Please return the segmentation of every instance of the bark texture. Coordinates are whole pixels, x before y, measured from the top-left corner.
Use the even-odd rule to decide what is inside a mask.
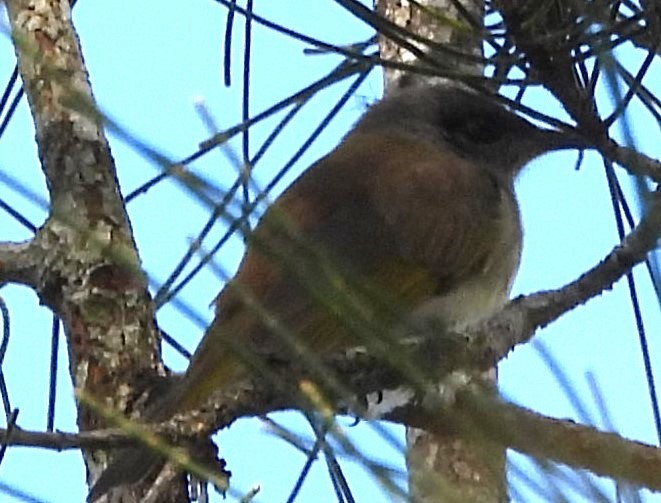
[[[34,121],[39,154],[50,197],[50,215],[30,242],[14,246],[14,263],[22,266],[11,276],[9,267],[4,267],[9,277],[34,288],[42,303],[47,305],[62,319],[67,339],[71,378],[76,389],[113,410],[126,411],[139,379],[160,369],[158,338],[146,278],[141,269],[130,224],[118,186],[115,167],[100,117],[97,113],[79,43],[72,24],[69,2],[58,0],[11,0],[6,2],[21,77]],[[78,426],[83,431],[106,426],[81,402],[78,411]],[[106,461],[106,454],[85,451],[88,478],[100,469],[99,462]]]

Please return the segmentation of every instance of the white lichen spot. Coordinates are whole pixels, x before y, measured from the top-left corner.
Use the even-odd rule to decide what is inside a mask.
[[[435,442],[431,442],[427,444],[429,449],[427,455],[425,458],[425,466],[430,467],[434,466],[435,460],[437,459],[439,451],[439,444]],[[415,429],[419,431],[420,436],[426,435],[424,430]]]
[[[380,418],[391,412],[395,409],[403,406],[411,402],[415,396],[414,392],[408,388],[401,387],[394,390],[384,390],[380,393],[374,393],[368,394],[366,398],[367,406],[367,410],[366,419],[375,419]]]
[[[126,402],[126,398],[132,394],[132,389],[126,384],[120,384],[117,391],[117,395],[116,396],[120,399],[120,403],[118,404],[122,407],[124,406]]]
[[[41,31],[47,35],[53,42],[59,39],[59,32],[60,34],[59,25],[56,23],[45,21],[42,25]],[[57,45],[54,46],[57,47]]]
[[[81,360],[77,366],[75,371],[75,375],[74,382],[79,384],[85,383],[88,376],[88,368],[89,362],[85,360]]]
[[[73,132],[78,137],[85,140],[94,142],[99,140],[100,136],[100,131],[93,119],[77,112],[71,111],[70,115],[73,125]]]
[[[112,235],[112,227],[101,220],[98,224],[91,238],[93,246],[99,246],[104,248],[111,243]]]
[[[61,17],[60,17],[62,21],[69,21],[71,18],[71,10],[70,6],[71,4],[71,0],[60,0],[59,5],[59,11],[61,15]]]
[[[77,233],[75,230],[78,223],[76,217],[78,213],[75,209],[76,205],[74,200],[70,194],[63,195],[57,199],[57,207],[53,207],[53,211],[55,218],[50,219],[50,231],[57,236],[59,243],[63,245],[71,245],[75,244],[75,240]],[[66,220],[57,217],[59,215],[66,215]]]
[[[24,12],[21,12],[17,18],[17,25],[21,27],[25,30],[29,32],[33,32],[39,30],[43,24],[43,20],[41,17],[37,16],[30,12]]]
[[[75,110],[70,109],[69,113],[73,123],[74,133],[82,139],[93,141],[99,140],[101,135],[97,122],[97,113],[93,107],[88,106],[87,101],[91,101],[92,92],[85,74],[81,71],[75,73],[72,77],[68,88],[62,91],[69,100],[73,99],[74,106]]]
[[[439,400],[443,404],[450,405],[454,403],[457,390],[465,388],[471,381],[470,376],[461,370],[458,370],[453,372],[442,381],[434,386],[436,392],[430,394],[429,398],[433,400]]]
[[[55,47],[62,52],[67,54],[72,52],[72,48],[71,39],[68,37],[58,37],[55,42]]]
[[[36,14],[49,14],[51,10],[48,0],[32,0],[29,5]]]
[[[139,332],[136,330],[136,326],[132,324],[128,324],[124,323],[122,327],[122,330],[123,338],[128,341],[136,340],[137,337],[139,337]]]
[[[31,16],[30,16],[29,12],[24,11],[20,11],[17,15],[14,25],[19,28],[24,28],[26,23]]]

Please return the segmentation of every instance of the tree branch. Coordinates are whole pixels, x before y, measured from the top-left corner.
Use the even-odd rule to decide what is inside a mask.
[[[415,409],[393,411],[393,419],[415,423],[428,430],[442,434],[450,428],[458,429],[466,435],[473,436],[478,432],[488,439],[540,460],[548,460],[561,463],[575,468],[585,468],[598,475],[644,487],[654,491],[661,491],[661,449],[635,441],[625,439],[618,434],[600,431],[593,427],[579,424],[569,420],[551,418],[483,393],[477,393],[468,387],[456,392],[454,406],[450,409],[419,410]]]
[[[386,419],[443,435],[451,431],[473,438],[480,436],[489,441],[531,456],[589,470],[596,474],[642,486],[655,491],[661,491],[661,449],[567,420],[551,418],[505,401],[478,390],[476,384],[463,382],[457,385],[447,378],[442,385],[443,391],[433,390],[415,402],[392,411]],[[210,418],[223,428],[240,418],[266,414],[274,411],[297,407],[300,403],[291,392],[277,393],[266,384],[246,381],[232,389],[217,394],[215,407],[191,413],[169,422],[145,427],[148,432],[170,438],[182,438],[190,434],[205,435],[203,424],[209,424]],[[59,450],[76,448],[105,449],[134,445],[140,441],[116,428],[78,433],[48,433],[14,430],[6,441],[8,445],[28,446]],[[378,390],[379,373],[383,374],[383,366],[373,359],[372,374],[365,379],[364,355],[355,362],[361,369],[362,383],[345,360],[336,367],[344,378],[363,392]],[[7,432],[0,429],[0,437]]]
[[[24,430],[19,428],[14,428],[7,439],[2,442],[9,446],[35,447],[60,451],[72,449],[103,449],[123,447],[136,444],[137,440],[131,437],[119,429],[111,429],[95,430],[77,433],[55,432],[44,432]],[[0,438],[4,439],[7,435],[7,429],[0,429]]]
[[[43,264],[43,254],[41,249],[36,245],[33,239],[20,243],[4,242],[0,242],[0,284],[12,282],[35,288],[38,283],[40,265]]]
[[[93,104],[94,100],[77,37],[71,22],[70,4],[65,0],[6,0],[6,6],[20,74],[35,126],[40,161],[50,195],[50,215],[38,232],[32,245],[38,248],[43,260],[29,279],[38,279],[35,289],[42,302],[52,308],[62,320],[67,338],[71,377],[76,388],[83,389],[119,409],[125,409],[138,377],[160,370],[159,339],[147,286],[117,181],[116,171],[99,114],[79,112],[79,103]],[[83,407],[79,407],[78,424],[82,430],[100,427],[100,420]],[[88,475],[92,476],[99,466],[90,461]]]
[[[661,184],[661,161],[649,157],[632,148],[618,145],[613,143],[602,150],[609,159],[624,167],[631,175],[648,176],[655,182]]]
[[[520,297],[509,303],[503,310],[468,332],[466,336],[469,341],[467,353],[462,359],[463,362],[481,362],[482,366],[492,365],[504,357],[517,345],[530,340],[536,330],[549,324],[567,312],[609,289],[636,265],[644,260],[649,252],[657,247],[661,232],[661,191],[658,190],[651,195],[647,214],[633,231],[601,262],[572,282],[562,288]]]

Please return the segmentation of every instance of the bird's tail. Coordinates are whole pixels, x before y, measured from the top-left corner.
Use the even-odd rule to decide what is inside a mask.
[[[113,460],[103,472],[91,488],[87,498],[87,503],[92,503],[115,487],[125,485],[130,485],[136,483],[151,474],[161,467],[164,460],[157,451],[144,447],[130,447],[118,451]]]
[[[243,368],[239,362],[228,355],[224,358],[216,351],[210,349],[196,352],[186,373],[180,377],[172,378],[167,388],[145,409],[144,418],[146,422],[155,423],[166,421],[179,412],[191,410],[205,402],[214,389],[220,389],[232,382],[240,376]],[[162,455],[146,446],[138,446],[118,450],[110,463],[93,485],[86,500],[90,503],[95,501],[114,487],[135,484],[162,467],[164,460]]]
[[[87,498],[88,503],[94,502],[113,488],[119,486],[135,484],[156,471],[163,465],[164,459],[157,451],[144,445],[134,447],[122,448],[115,453],[111,462],[101,474],[91,488]],[[181,397],[185,390],[182,384],[183,379],[178,379],[169,386],[165,392],[156,399],[154,403],[148,406],[144,415],[145,421],[155,423],[166,420],[175,415],[180,408]]]

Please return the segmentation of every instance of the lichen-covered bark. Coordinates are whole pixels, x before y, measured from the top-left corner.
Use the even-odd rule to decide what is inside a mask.
[[[50,195],[51,210],[47,220],[37,233],[29,248],[40,258],[31,273],[31,280],[41,300],[61,317],[66,330],[70,361],[70,371],[75,387],[108,406],[124,410],[137,376],[159,369],[158,338],[145,276],[141,269],[130,225],[118,186],[114,164],[99,116],[83,110],[94,110],[94,102],[79,44],[71,23],[69,2],[62,0],[10,0],[6,2],[22,80],[34,120],[40,159]],[[79,406],[78,422],[81,431],[102,426],[84,406]]]
[[[424,7],[424,10],[408,0],[375,0],[375,11],[411,33],[421,36],[433,43],[442,44],[446,47],[467,54],[471,54],[478,57],[482,55],[481,39],[472,29],[470,24],[452,5],[452,0],[424,0],[416,2]],[[412,43],[434,58],[443,66],[454,71],[480,75],[483,70],[482,66],[469,59],[448,57],[447,53],[440,51],[432,45],[424,45],[419,42],[412,41]],[[400,44],[383,35],[379,35],[379,49],[382,57],[388,60],[416,64],[416,57]],[[482,23],[483,0],[461,0],[463,4],[476,23]],[[386,88],[398,86],[401,78],[405,76],[402,70],[384,67],[384,76]],[[457,29],[461,25],[465,29]]]

